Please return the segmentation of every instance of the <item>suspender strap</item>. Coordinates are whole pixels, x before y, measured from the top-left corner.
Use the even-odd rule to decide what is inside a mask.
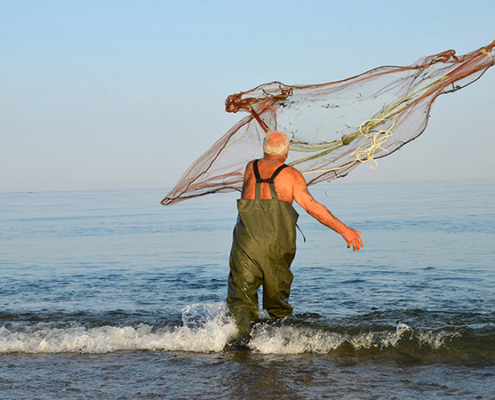
[[[257,184],[258,182],[259,184],[260,176],[258,166],[258,161],[260,161],[256,159],[253,163],[253,168]]]
[[[282,165],[275,170],[270,179],[271,179],[272,183],[274,180],[283,169],[287,167],[287,166],[288,165],[284,164]]]
[[[269,185],[272,199],[278,199],[275,189],[274,184],[274,180],[283,169],[287,167],[287,165],[283,164],[275,170],[271,177],[267,179],[262,179],[259,174],[258,163],[259,160],[255,160],[253,163],[253,168],[256,180],[255,191],[255,199],[260,199],[261,183],[268,183]]]

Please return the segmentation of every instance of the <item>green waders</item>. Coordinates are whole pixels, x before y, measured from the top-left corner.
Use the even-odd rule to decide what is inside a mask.
[[[263,306],[272,318],[282,318],[292,314],[292,308],[288,302],[293,275],[290,269],[296,250],[296,224],[298,216],[292,205],[287,202],[279,200],[274,185],[274,180],[280,171],[287,166],[284,164],[275,171],[270,179],[260,179],[257,160],[253,164],[256,179],[255,200],[238,199],[238,218],[233,234],[233,241],[230,258],[230,272],[228,282],[228,291],[227,304],[236,321],[239,331],[236,340],[249,333],[250,329],[250,322],[255,320],[258,316],[258,290],[263,284]],[[261,183],[269,183],[272,199],[260,199]]]

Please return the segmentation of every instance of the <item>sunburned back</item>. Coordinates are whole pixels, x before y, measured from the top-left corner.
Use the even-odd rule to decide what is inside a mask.
[[[277,176],[274,181],[275,190],[279,199],[292,204],[293,199],[294,175],[295,170],[291,167],[286,167]],[[253,167],[253,162],[250,162],[246,169],[243,188],[242,199],[255,199],[255,189],[256,179]],[[258,161],[258,167],[261,178],[266,179],[270,178],[275,171],[284,163],[278,159],[269,159],[263,158]],[[272,199],[268,183],[261,183],[260,199]]]

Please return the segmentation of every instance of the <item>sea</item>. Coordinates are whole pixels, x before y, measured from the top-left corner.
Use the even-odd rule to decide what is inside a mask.
[[[294,278],[290,300],[295,315],[282,320],[270,320],[260,304],[260,318],[253,326],[251,341],[246,349],[228,349],[225,345],[237,330],[225,304],[232,232],[236,219],[236,193],[210,195],[168,206],[158,204],[168,190],[0,193],[0,400],[41,399],[495,399],[495,182],[455,182],[355,184],[323,184],[310,188],[314,196],[346,224],[362,232],[364,247],[359,253],[348,249],[341,236],[317,222],[299,208],[298,251],[292,267]]]

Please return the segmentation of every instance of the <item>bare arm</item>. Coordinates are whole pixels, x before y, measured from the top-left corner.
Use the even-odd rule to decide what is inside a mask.
[[[347,226],[333,215],[327,208],[315,200],[309,191],[302,175],[297,170],[293,170],[296,171],[294,189],[294,200],[303,207],[304,210],[313,217],[326,226],[341,234],[347,244],[348,249],[352,246],[354,251],[359,251],[363,244],[362,240],[359,235],[363,232],[357,231]]]

